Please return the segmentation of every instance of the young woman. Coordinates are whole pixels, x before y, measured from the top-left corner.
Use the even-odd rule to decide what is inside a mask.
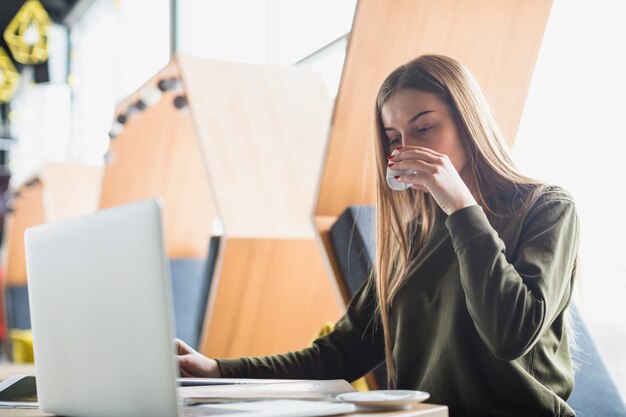
[[[448,405],[452,416],[574,416],[572,409],[565,402],[574,385],[566,322],[566,310],[572,294],[578,248],[579,224],[571,195],[558,187],[544,185],[519,173],[512,163],[480,88],[466,68],[453,59],[427,54],[395,69],[382,84],[376,102],[377,203],[376,262],[371,279],[360,289],[332,333],[316,341],[312,348],[276,356],[216,361],[203,356],[178,341],[179,364],[183,375],[273,378],[356,379],[385,361],[391,387],[429,391],[432,402]],[[410,186],[406,191],[392,191],[385,181],[387,167],[406,172],[395,179]]]

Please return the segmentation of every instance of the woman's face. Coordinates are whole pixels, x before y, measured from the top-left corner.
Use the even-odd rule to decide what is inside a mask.
[[[434,94],[414,89],[401,89],[393,93],[382,108],[381,115],[385,133],[391,149],[402,146],[422,146],[443,154],[447,155],[458,172],[461,172],[468,162],[464,147],[449,106]]]

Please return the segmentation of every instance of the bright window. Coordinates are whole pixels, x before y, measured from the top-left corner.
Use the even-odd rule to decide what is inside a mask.
[[[205,58],[256,64],[275,64],[286,65],[295,64],[350,32],[356,4],[355,0],[230,0],[178,0],[178,50],[183,53]],[[336,95],[345,55],[345,41],[308,59],[303,64],[320,73],[324,79],[331,94]]]
[[[626,130],[623,125],[626,115],[626,55],[624,51],[626,3],[609,0],[591,2],[580,0],[555,0],[545,34],[514,149],[514,157],[524,172],[546,181],[564,186],[574,194],[582,224],[581,266],[582,275],[577,302],[599,349],[622,394],[626,398],[626,256],[626,223],[623,219],[626,203],[625,180]]]
[[[73,96],[72,130],[72,141],[68,151],[68,159],[89,164],[102,164],[109,142],[108,136],[116,103],[137,89],[170,61],[170,9],[169,0],[97,0],[72,27],[71,40],[72,55],[70,64]]]

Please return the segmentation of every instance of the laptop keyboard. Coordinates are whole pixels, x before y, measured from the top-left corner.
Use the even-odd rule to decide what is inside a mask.
[[[225,415],[238,413],[242,413],[251,412],[248,410],[242,410],[230,409],[215,407],[200,407],[188,406],[184,408],[184,416],[187,417],[212,416],[215,415]]]

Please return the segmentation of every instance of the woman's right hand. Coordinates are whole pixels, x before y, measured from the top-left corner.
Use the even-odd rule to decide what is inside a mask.
[[[222,376],[218,365],[216,361],[205,356],[196,351],[181,340],[179,339],[174,339],[178,365],[179,365],[181,377],[214,378],[218,378]]]

